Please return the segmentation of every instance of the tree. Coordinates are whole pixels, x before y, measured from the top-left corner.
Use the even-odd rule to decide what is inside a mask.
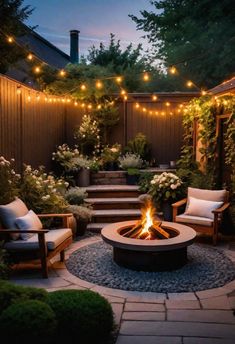
[[[33,10],[29,5],[22,7],[23,0],[0,0],[0,21],[1,25],[0,30],[0,72],[4,73],[8,70],[9,66],[15,63],[20,59],[25,56],[25,51],[15,44],[11,44],[7,42],[7,37],[16,37],[20,36],[25,33],[25,27],[21,24],[29,17]]]
[[[147,34],[148,41],[152,43],[156,56],[165,61],[166,66],[176,65],[179,72],[184,78],[191,79],[197,84],[201,86],[212,87],[229,77],[234,72],[235,38],[235,9],[233,0],[202,0],[198,1],[192,0],[160,0],[156,1],[150,1],[155,8],[153,12],[141,11],[141,18],[131,15],[129,16],[137,23],[137,29],[144,30]]]

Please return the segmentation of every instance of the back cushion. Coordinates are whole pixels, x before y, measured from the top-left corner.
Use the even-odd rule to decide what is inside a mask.
[[[0,206],[0,217],[2,225],[7,229],[17,229],[16,222],[15,224],[16,218],[26,215],[28,213],[28,209],[24,203],[25,202],[21,201],[18,197],[15,200],[8,204]],[[14,234],[16,233],[10,235],[13,240],[17,240],[20,236],[20,234]]]
[[[31,210],[24,216],[20,217],[17,218],[15,222],[18,228],[24,230],[33,229],[37,230],[42,229],[42,223],[38,216]],[[35,234],[31,233],[21,233],[20,235],[22,240],[26,240],[33,236]]]
[[[200,189],[196,188],[188,187],[188,197],[193,197],[199,199],[216,202],[224,202],[226,198],[227,191],[225,190],[216,190]]]

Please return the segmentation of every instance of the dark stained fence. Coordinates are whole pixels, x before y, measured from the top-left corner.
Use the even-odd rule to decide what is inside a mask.
[[[41,92],[34,90],[4,76],[0,76],[0,154],[8,159],[15,158],[16,162],[16,167],[20,171],[23,163],[30,164],[34,167],[44,165],[49,171],[51,168],[51,156],[57,145],[64,143],[71,145],[75,143],[73,135],[74,128],[80,124],[83,116],[86,112],[81,106],[75,106],[74,103],[58,97],[48,96]],[[187,102],[198,94],[188,93],[158,93],[158,100],[154,102],[149,94],[136,94],[130,95],[128,101],[118,103],[120,115],[120,120],[118,125],[111,130],[110,135],[110,143],[121,143],[122,147],[139,132],[144,133],[151,144],[152,148],[152,154],[158,163],[167,163],[171,160],[175,160],[179,157],[180,149],[182,142],[182,115],[179,105],[184,102]],[[165,106],[168,101],[170,106]],[[136,109],[136,103],[140,105]]]

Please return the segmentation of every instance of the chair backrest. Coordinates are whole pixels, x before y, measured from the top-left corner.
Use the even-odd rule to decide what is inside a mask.
[[[188,187],[187,202],[186,208],[188,208],[189,201],[189,197],[192,197],[203,200],[218,202],[224,202],[228,201],[229,196],[229,192],[226,190],[213,190],[203,189]]]

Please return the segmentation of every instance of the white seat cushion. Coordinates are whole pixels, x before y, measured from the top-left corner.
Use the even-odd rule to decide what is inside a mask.
[[[72,236],[72,230],[69,228],[60,228],[62,229],[57,229],[51,230],[47,233],[45,234],[45,238],[48,250],[53,250],[58,246],[64,241],[70,237]],[[4,248],[9,250],[16,251],[34,250],[39,248],[38,238],[38,234],[35,234],[27,240],[25,241],[20,239],[18,240],[13,240],[5,243]]]
[[[16,218],[16,220],[15,222],[18,228],[24,230],[32,229],[38,230],[42,229],[43,226],[41,221],[37,215],[31,210],[29,210],[29,212],[24,216]],[[33,233],[21,233],[20,236],[22,240],[26,240],[33,236],[35,234]]]
[[[192,224],[207,226],[209,227],[212,226],[213,222],[213,220],[205,217],[194,216],[182,214],[177,216],[176,217],[176,222],[178,222]]]

